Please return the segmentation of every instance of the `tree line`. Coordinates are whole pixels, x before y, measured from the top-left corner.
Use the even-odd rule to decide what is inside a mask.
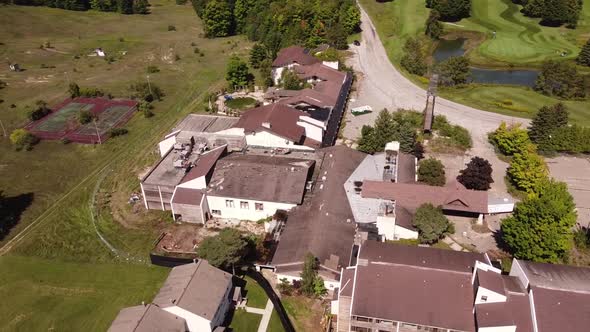
[[[9,0],[9,2],[16,5],[35,6],[43,6],[78,11],[94,10],[106,12],[117,12],[123,14],[149,14],[149,4],[148,0]]]
[[[192,0],[192,4],[196,13],[203,21],[206,36],[212,38],[240,34],[246,34],[250,40],[257,41],[263,44],[270,51],[273,58],[282,47],[299,44],[309,47],[315,47],[323,43],[327,43],[336,48],[344,50],[347,46],[347,36],[360,30],[360,11],[353,0],[327,0],[322,2],[307,0],[300,1],[284,0]]]
[[[513,0],[513,2],[522,5],[522,13],[527,16],[537,18],[541,18],[541,25],[558,26],[565,24],[568,28],[576,28],[583,5],[583,0]]]

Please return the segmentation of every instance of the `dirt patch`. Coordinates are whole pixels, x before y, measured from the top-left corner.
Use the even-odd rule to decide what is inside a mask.
[[[163,230],[163,234],[156,245],[156,251],[170,253],[194,253],[198,246],[205,238],[213,236],[219,233],[217,230],[205,228],[199,225],[187,224],[174,224]]]

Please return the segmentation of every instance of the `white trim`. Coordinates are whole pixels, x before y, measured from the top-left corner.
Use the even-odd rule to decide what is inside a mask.
[[[176,221],[173,205],[173,201],[176,191],[178,187],[175,187],[172,195],[170,203],[172,215],[173,216],[173,220]]]
[[[533,326],[533,330],[534,332],[538,332],[537,320],[536,315],[536,310],[534,300],[533,290],[531,289],[529,293],[529,300],[531,311],[532,320]]]
[[[161,204],[162,210],[165,211],[165,207],[163,201],[163,199],[161,191],[160,186],[158,186],[159,195]]]
[[[169,137],[176,136],[179,132],[180,134],[181,130],[177,130],[165,136],[164,139],[171,138]]]
[[[140,187],[142,192],[144,203],[145,208],[148,209],[149,209],[147,202],[146,196],[145,193],[143,186],[143,184],[144,183],[140,182]]]

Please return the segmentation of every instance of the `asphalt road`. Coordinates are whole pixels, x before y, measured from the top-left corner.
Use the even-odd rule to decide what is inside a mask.
[[[386,108],[393,110],[400,108],[422,111],[426,103],[426,91],[416,85],[406,78],[392,65],[369,17],[361,7],[362,33],[361,46],[351,46],[353,56],[347,61],[358,73],[357,91],[351,96],[354,100],[350,102],[350,107],[369,105],[374,109],[373,113],[356,117],[348,115],[344,134],[346,138],[354,140],[360,135],[360,130],[364,124],[373,124],[379,110]],[[479,156],[491,161],[494,171],[493,175],[495,181],[491,190],[504,196],[506,191],[504,180],[505,171],[508,165],[497,158],[492,147],[487,141],[487,133],[497,128],[502,121],[509,123],[519,122],[528,125],[529,120],[497,114],[476,109],[438,97],[435,109],[435,114],[444,114],[450,122],[463,126],[471,132],[473,143],[473,147],[464,158],[467,162],[471,156]]]

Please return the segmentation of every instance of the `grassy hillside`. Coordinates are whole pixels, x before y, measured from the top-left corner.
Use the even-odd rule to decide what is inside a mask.
[[[152,0],[152,14],[126,16],[110,13],[64,11],[50,8],[6,6],[0,9],[0,57],[21,64],[25,71],[18,73],[10,72],[7,66],[0,66],[0,78],[9,85],[0,91],[0,119],[8,131],[26,124],[26,108],[41,98],[53,105],[65,98],[68,81],[76,81],[80,86],[101,88],[117,96],[129,96],[129,84],[146,79],[147,65],[157,66],[160,71],[150,75],[151,82],[160,86],[166,95],[162,101],[154,103],[154,117],[147,119],[137,113],[128,124],[129,134],[96,146],[42,142],[31,151],[16,152],[5,137],[0,137],[0,188],[7,197],[33,196],[32,203],[24,206],[20,222],[0,244],[7,244],[18,233],[25,235],[10,243],[10,252],[0,258],[0,293],[11,300],[0,306],[0,318],[7,330],[63,330],[104,331],[120,308],[152,298],[166,274],[166,270],[150,267],[146,259],[157,233],[169,220],[169,214],[136,211],[126,202],[130,194],[139,190],[138,175],[158,158],[156,145],[160,138],[188,113],[202,110],[202,96],[221,87],[228,56],[234,52],[244,54],[250,45],[242,36],[212,40],[203,38],[201,24],[190,5],[180,6],[169,0]],[[117,258],[98,238],[91,213],[95,215],[96,227],[123,255]],[[86,56],[96,47],[101,47],[115,59],[110,64],[102,58]],[[38,48],[48,40],[53,48],[47,50]],[[111,204],[121,208],[111,214]],[[167,31],[171,24],[177,31]]]
[[[473,39],[469,44],[473,48],[467,53],[471,61],[479,65],[505,67],[509,64],[516,66],[535,66],[547,59],[565,59],[559,55],[564,51],[568,52],[566,59],[575,58],[580,47],[590,35],[590,0],[584,0],[584,9],[577,29],[551,28],[538,25],[537,20],[524,17],[510,0],[478,0],[472,2],[473,9],[471,17],[452,24],[445,24],[446,33],[457,35],[466,34]],[[423,34],[425,21],[429,12],[424,6],[424,1],[403,0],[381,3],[369,0],[359,0],[362,6],[372,18],[381,39],[392,62],[399,68],[403,44],[408,37]],[[479,109],[520,117],[531,118],[541,106],[557,103],[559,99],[541,95],[528,88],[511,86],[487,85],[472,85],[462,89],[440,89],[439,93],[445,97]],[[590,101],[566,101],[573,122],[590,127]],[[406,73],[415,83],[426,87],[424,80]],[[492,33],[496,29],[496,39],[492,39]]]

